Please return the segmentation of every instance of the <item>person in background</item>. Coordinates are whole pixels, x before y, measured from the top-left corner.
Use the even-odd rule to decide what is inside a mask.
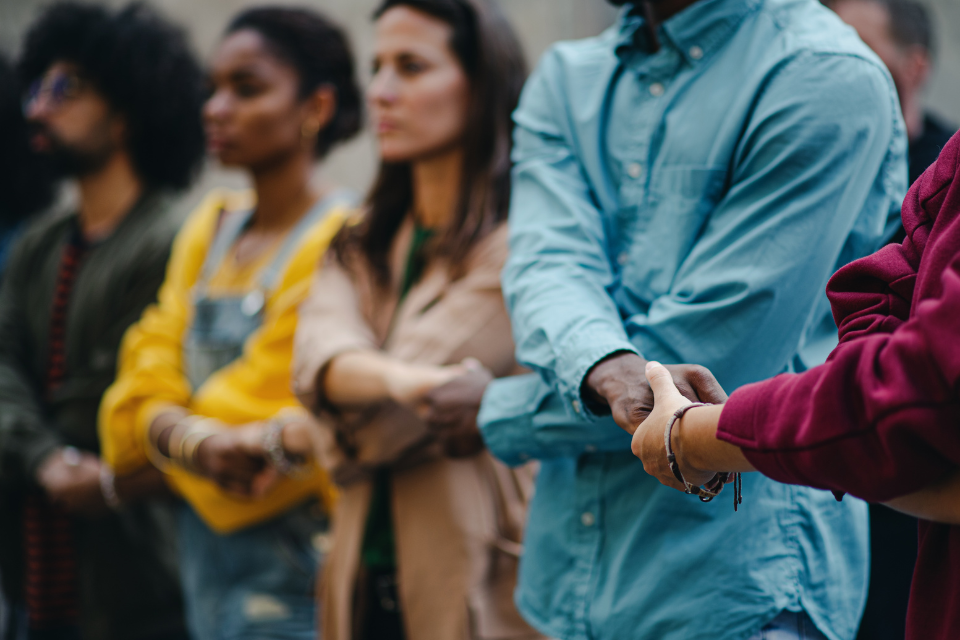
[[[827,278],[838,266],[878,248],[885,225],[896,217],[905,186],[905,138],[894,86],[882,63],[834,14],[813,0],[668,0],[626,3],[617,24],[597,38],[556,45],[546,53],[528,82],[517,111],[509,253],[502,280],[520,361],[538,373],[491,382],[479,418],[488,448],[510,463],[541,459],[516,598],[524,617],[546,635],[567,639],[854,638],[866,596],[868,554],[867,508],[859,501],[836,502],[829,493],[780,485],[757,476],[744,479],[743,493],[755,499],[735,514],[727,499],[706,505],[666,489],[645,474],[630,452],[630,435],[654,403],[644,371],[645,358],[712,366],[720,382],[730,389],[793,368],[805,345],[837,332],[819,306]],[[671,371],[690,396],[720,400],[723,393],[695,368],[677,365]]]
[[[357,134],[363,118],[350,47],[341,29],[318,13],[303,8],[249,8],[230,21],[210,68],[210,95],[202,109],[209,148],[223,165],[245,169],[253,182],[253,195],[214,192],[195,211],[177,238],[159,300],[126,335],[121,349],[118,379],[105,396],[100,417],[105,459],[119,478],[158,466],[186,501],[179,516],[180,564],[189,630],[195,639],[239,638],[314,639],[316,625],[314,584],[333,496],[323,471],[289,452],[309,450],[308,417],[291,391],[290,366],[299,306],[307,294],[314,270],[353,202],[352,197],[325,181],[312,179],[317,160],[325,157],[334,145]]]
[[[861,38],[880,58],[889,70],[897,89],[906,126],[909,144],[909,184],[913,184],[935,160],[956,129],[924,109],[922,95],[933,68],[933,54],[935,43],[934,28],[925,6],[916,0],[827,0],[826,4],[837,13],[840,18],[855,29]],[[902,230],[894,242],[900,243],[904,237]]]
[[[22,108],[32,128],[30,140],[33,150],[48,157],[61,176],[76,179],[79,195],[78,209],[68,215],[44,216],[31,225],[12,249],[0,289],[0,514],[0,563],[6,595],[15,603],[7,638],[146,640],[186,637],[176,566],[174,520],[170,506],[146,499],[169,494],[160,474],[150,469],[118,481],[101,461],[96,419],[101,396],[115,378],[117,352],[124,331],[156,297],[176,230],[182,221],[174,191],[187,187],[203,159],[203,133],[199,115],[204,79],[182,33],[140,4],[117,10],[65,2],[48,7],[26,35],[18,72],[25,88]]]
[[[22,109],[22,92],[14,69],[6,58],[0,55],[0,140],[4,141],[0,148],[0,274],[5,264],[11,245],[32,215],[50,207],[56,195],[55,182],[48,159],[30,149],[28,130]]]
[[[841,342],[825,364],[798,375],[786,374],[740,388],[722,406],[696,406],[679,395],[664,367],[650,362],[646,370],[655,394],[654,410],[634,434],[633,449],[647,471],[664,484],[681,490],[683,486],[667,461],[665,441],[669,437],[681,478],[695,486],[711,480],[717,472],[759,472],[778,481],[833,491],[840,500],[844,491],[919,517],[919,552],[911,590],[905,637],[909,640],[960,638],[960,429],[958,423],[960,376],[960,207],[960,134],[947,143],[935,164],[913,184],[902,207],[907,237],[839,270],[827,287],[840,328]],[[724,552],[736,554],[745,541],[729,541]],[[742,507],[758,497],[744,493]]]
[[[512,340],[498,280],[507,249],[505,220],[509,195],[511,114],[523,85],[525,66],[520,46],[498,6],[487,0],[385,0],[376,11],[373,76],[366,95],[380,146],[381,167],[362,218],[342,231],[303,308],[296,341],[295,384],[304,403],[320,417],[322,455],[340,489],[332,548],[323,591],[323,637],[329,640],[437,640],[540,637],[520,617],[511,599],[531,477],[529,468],[511,472],[486,452],[475,423],[482,392],[491,378],[516,372]]]
[[[956,129],[925,110],[922,103],[922,95],[933,66],[934,31],[926,6],[915,0],[832,0],[826,4],[856,30],[865,43],[880,57],[890,72],[897,88],[908,137],[909,184],[913,184],[935,160]],[[917,518],[874,503],[870,508],[871,567],[868,599],[859,635],[860,640],[903,639],[910,586],[917,553]],[[906,235],[903,226],[899,225],[890,241],[899,245]]]

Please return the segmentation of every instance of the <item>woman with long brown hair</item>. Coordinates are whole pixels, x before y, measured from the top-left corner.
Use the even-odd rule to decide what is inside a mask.
[[[329,640],[356,638],[537,638],[516,612],[512,598],[529,486],[529,470],[511,471],[485,451],[476,426],[476,414],[487,382],[517,371],[509,323],[500,292],[499,273],[507,252],[505,226],[509,196],[511,115],[526,75],[522,53],[510,26],[493,3],[485,0],[385,0],[376,12],[376,49],[368,102],[380,144],[381,168],[363,217],[342,231],[303,308],[297,336],[295,380],[301,399],[321,420],[322,458],[341,490],[323,598],[323,634]]]

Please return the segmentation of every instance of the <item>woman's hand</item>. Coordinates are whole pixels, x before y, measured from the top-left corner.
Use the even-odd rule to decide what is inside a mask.
[[[266,424],[259,422],[254,422],[235,428],[226,429],[203,440],[197,448],[195,462],[198,472],[202,475],[214,481],[227,491],[246,497],[262,495],[275,482],[277,474],[267,462],[262,442]]]
[[[683,491],[684,487],[677,479],[668,464],[664,438],[665,429],[675,412],[691,402],[682,396],[674,383],[671,373],[661,364],[652,361],[646,363],[645,374],[654,395],[653,409],[645,420],[637,427],[632,440],[632,451],[642,462],[645,471],[659,480],[662,484]],[[674,426],[672,436],[671,445],[677,459],[682,474],[687,481],[699,487],[713,478],[716,472],[696,469],[684,458],[679,436],[682,427],[679,420]]]
[[[467,372],[466,368],[462,365],[435,366],[431,365],[421,365],[397,362],[391,367],[385,379],[386,384],[390,398],[399,404],[408,405],[415,405],[423,401],[430,392]]]
[[[475,359],[468,359],[463,362],[464,372],[447,383],[432,390],[425,396],[425,419],[429,428],[438,438],[446,455],[453,458],[472,456],[482,451],[485,446],[476,420],[485,389],[494,376]]]

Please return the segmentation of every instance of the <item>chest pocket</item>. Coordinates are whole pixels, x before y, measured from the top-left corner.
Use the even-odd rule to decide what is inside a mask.
[[[713,211],[722,198],[725,190],[726,169],[694,166],[672,166],[659,169],[652,177],[650,196],[636,226],[628,259],[624,259],[623,282],[634,295],[648,303],[669,292],[679,268],[688,255]]]
[[[246,342],[263,324],[265,302],[277,284],[288,260],[309,228],[321,219],[336,206],[353,204],[355,200],[350,193],[338,191],[320,200],[287,234],[275,256],[259,275],[257,285],[243,296],[211,296],[208,290],[208,283],[250,222],[253,211],[245,211],[222,224],[209,250],[194,290],[194,315],[183,345],[183,361],[186,374],[194,391],[200,388],[212,375],[240,358]]]

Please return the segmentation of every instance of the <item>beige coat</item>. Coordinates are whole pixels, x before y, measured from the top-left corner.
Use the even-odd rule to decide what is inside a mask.
[[[409,363],[450,364],[474,356],[499,377],[517,372],[508,317],[501,297],[499,275],[507,252],[505,224],[478,244],[467,258],[465,276],[453,281],[443,266],[431,267],[396,310],[400,278],[413,230],[409,221],[400,230],[390,259],[395,280],[389,292],[373,288],[370,270],[358,259],[348,271],[331,258],[320,272],[310,296],[301,309],[295,349],[295,384],[303,403],[317,413],[323,429],[323,463],[342,490],[334,518],[333,544],[323,579],[321,625],[324,640],[351,640],[353,604],[362,540],[372,493],[371,471],[384,464],[390,467],[400,603],[408,639],[415,640],[495,639],[540,637],[519,617],[512,600],[526,508],[532,489],[532,469],[510,470],[485,451],[470,458],[446,459],[424,424],[412,410],[387,402],[360,415],[334,416],[326,411],[316,383],[318,375],[335,355],[351,350],[380,349]]]

